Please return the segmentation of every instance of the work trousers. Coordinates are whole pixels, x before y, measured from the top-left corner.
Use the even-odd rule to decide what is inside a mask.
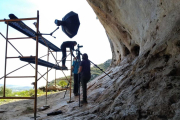
[[[78,81],[79,83],[78,78],[78,74],[74,74],[74,87],[73,92],[74,94],[78,94],[78,88],[79,84]]]
[[[87,75],[81,75],[81,81],[83,92],[83,101],[86,102],[87,102],[87,82],[90,80],[91,76]]]
[[[66,47],[61,46],[62,54],[62,65],[65,66],[66,58]]]

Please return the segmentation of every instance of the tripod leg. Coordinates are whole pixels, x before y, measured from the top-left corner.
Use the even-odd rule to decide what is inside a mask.
[[[79,97],[79,108],[80,106],[80,75],[78,73],[78,85]]]
[[[67,90],[67,89],[66,90],[63,98],[64,100]],[[69,84],[69,82],[67,86],[68,88]]]

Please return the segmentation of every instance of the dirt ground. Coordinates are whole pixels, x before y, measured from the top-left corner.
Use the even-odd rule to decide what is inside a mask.
[[[52,112],[61,110],[63,112],[62,115],[66,110],[67,112],[67,106],[70,104],[68,103],[66,102],[70,100],[70,98],[69,90],[67,93],[65,97],[66,98],[63,98],[65,92],[63,91],[61,92],[60,92],[48,95],[47,100],[47,104],[46,101],[46,97],[44,96],[38,97],[37,104],[37,119],[39,120],[44,119],[48,119],[48,118],[52,120],[53,118],[53,116],[47,116],[47,114]],[[34,106],[34,100],[21,100],[19,101],[13,102],[6,104],[0,106],[0,120],[33,120],[34,118],[34,110],[33,112]],[[74,97],[73,93],[72,95],[72,99],[71,100],[75,102],[73,102],[73,107],[74,106],[78,107],[79,103],[79,97]],[[47,109],[42,111],[39,109],[46,105],[50,106],[51,107]]]

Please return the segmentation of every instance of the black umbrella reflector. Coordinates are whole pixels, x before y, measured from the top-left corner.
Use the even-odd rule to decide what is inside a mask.
[[[78,14],[77,14],[72,11],[70,12],[63,17],[65,18],[62,18],[62,21],[58,20],[55,20],[55,24],[58,26],[62,25],[62,30],[68,37],[72,38],[77,34],[80,24],[80,23],[79,19]]]

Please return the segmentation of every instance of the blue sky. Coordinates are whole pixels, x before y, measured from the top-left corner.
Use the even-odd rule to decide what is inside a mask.
[[[40,29],[41,33],[51,33],[57,27],[54,23],[54,20],[57,19],[61,20],[65,15],[71,11],[73,11],[77,13],[79,17],[80,21],[80,27],[77,35],[73,39],[69,38],[62,32],[61,28],[52,35],[56,36],[56,39],[50,36],[43,36],[58,47],[65,41],[77,41],[78,44],[83,45],[83,49],[82,47],[80,52],[89,54],[89,59],[95,63],[95,64],[99,64],[104,62],[112,57],[111,52],[110,45],[103,27],[100,23],[91,7],[89,5],[86,0],[50,0],[52,1],[46,0],[0,0],[0,19],[5,19],[3,18],[9,19],[8,15],[12,13],[16,15],[19,18],[27,18],[36,17],[37,14],[37,10],[39,10],[40,18]],[[21,51],[24,56],[29,56],[35,54],[35,44],[34,40],[25,40],[27,41],[20,40],[12,41],[12,44],[20,51]],[[0,54],[1,55],[0,62],[1,67],[0,70],[0,77],[4,75],[4,67],[5,41],[1,35],[0,38],[0,45],[1,49]],[[19,61],[17,58],[16,60],[8,60],[7,73],[27,63]],[[29,66],[11,75],[11,76],[31,74],[32,75],[34,74],[34,70]],[[32,80],[27,80],[23,81],[23,80],[8,79],[6,84],[16,84],[29,85]],[[9,27],[9,37],[25,37],[24,35],[17,31]],[[47,48],[39,44],[39,56],[47,54]],[[6,24],[0,21],[0,32],[4,35],[6,35]],[[8,49],[8,56],[19,56],[19,54],[9,46]],[[36,21],[24,21],[28,26],[35,30],[34,24],[32,23]],[[53,70],[49,75],[49,81],[55,79]],[[43,74],[47,71],[45,67],[39,67],[39,71]],[[63,73],[57,73],[57,77],[61,77]],[[46,82],[39,82],[39,86],[43,85]],[[50,58],[50,62],[54,63],[54,59]],[[58,59],[62,59],[61,58],[61,52],[57,55],[60,56]],[[67,63],[67,66],[70,67],[70,63]],[[3,79],[0,82],[2,84]],[[66,73],[69,74],[69,72]],[[44,80],[39,80],[42,81]]]

